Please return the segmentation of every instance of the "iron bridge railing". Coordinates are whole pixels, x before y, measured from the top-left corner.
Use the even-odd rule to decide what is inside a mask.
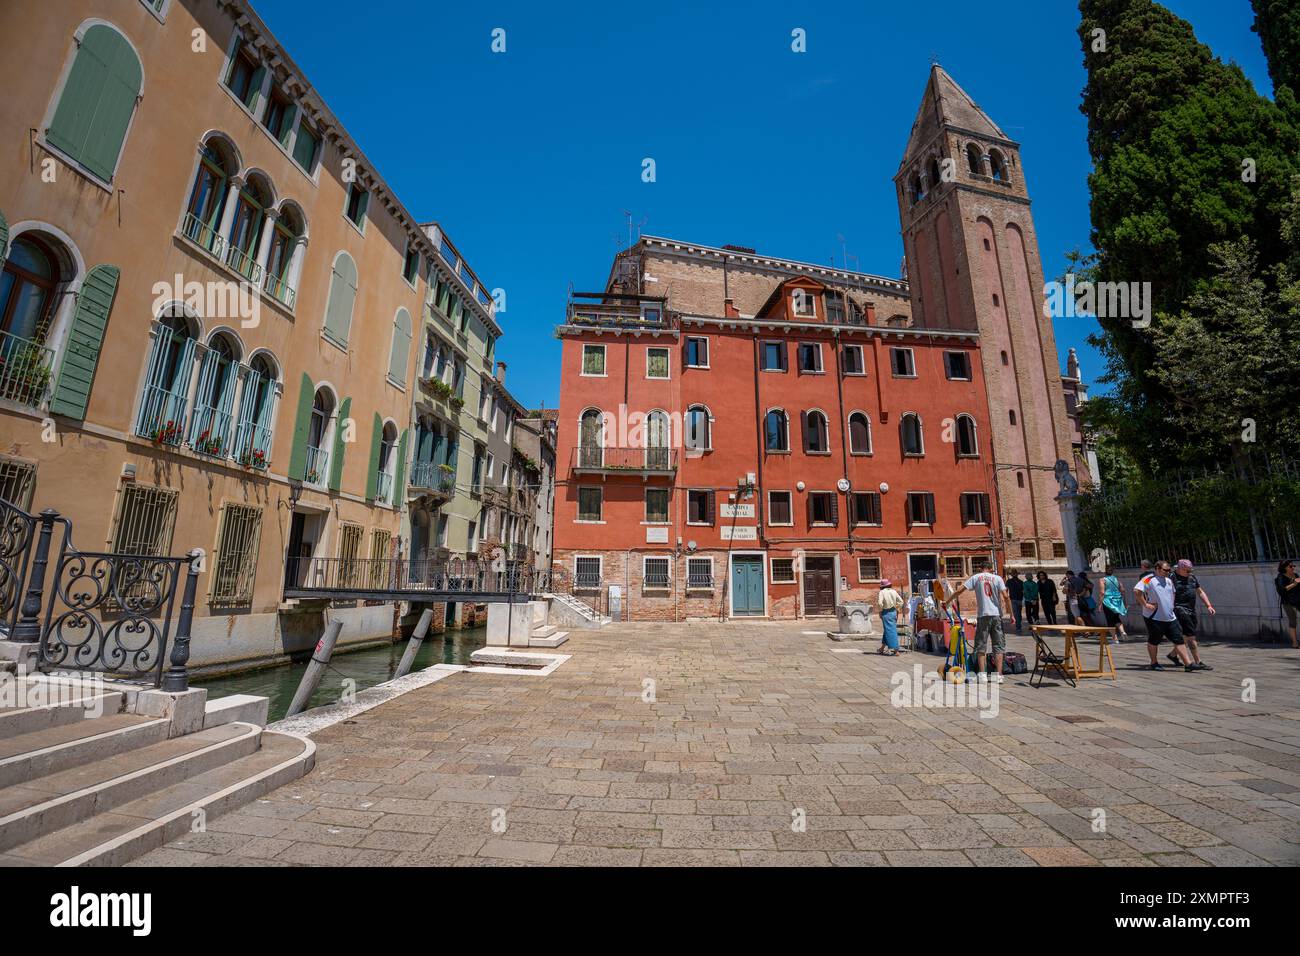
[[[423,594],[430,599],[454,601],[467,598],[523,600],[548,589],[549,575],[520,561],[489,561],[472,558],[439,559],[427,557],[383,558],[356,558],[290,557],[287,562],[285,596],[289,598],[333,597],[341,595],[394,594],[417,599]]]

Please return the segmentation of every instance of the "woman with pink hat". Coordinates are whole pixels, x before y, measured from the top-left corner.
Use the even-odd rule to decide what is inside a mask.
[[[898,653],[899,643],[897,627],[897,618],[899,609],[906,605],[902,595],[892,587],[892,580],[885,578],[880,581],[880,590],[878,598],[883,635],[883,641],[878,653],[891,657]]]
[[[1215,609],[1206,595],[1193,571],[1193,563],[1185,558],[1178,561],[1174,570],[1173,579],[1175,589],[1174,612],[1183,634],[1186,647],[1192,661],[1187,670],[1211,670],[1214,669],[1200,660],[1196,635],[1198,629],[1197,608],[1197,599],[1204,601],[1209,615],[1215,615]]]

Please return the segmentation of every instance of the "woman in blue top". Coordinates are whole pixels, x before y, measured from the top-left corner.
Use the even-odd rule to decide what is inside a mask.
[[[1102,608],[1108,627],[1117,628],[1116,641],[1122,641],[1126,636],[1123,620],[1127,613],[1127,609],[1123,597],[1122,589],[1114,572],[1113,566],[1108,564],[1105,569],[1105,576],[1102,582],[1103,593],[1102,602]]]

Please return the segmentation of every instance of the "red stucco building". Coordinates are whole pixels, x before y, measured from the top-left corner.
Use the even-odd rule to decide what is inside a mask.
[[[1042,315],[1042,276],[1017,149],[938,66],[930,79],[896,183],[911,282],[770,257],[736,245],[717,248],[646,236],[617,256],[603,292],[574,295],[558,334],[563,343],[555,522],[555,562],[564,585],[608,613],[612,588],[623,618],[679,620],[691,617],[789,617],[829,614],[844,599],[873,597],[883,576],[908,586],[920,578],[965,576],[977,556],[1030,571],[1065,567],[1051,466],[1070,451],[1051,322]]]

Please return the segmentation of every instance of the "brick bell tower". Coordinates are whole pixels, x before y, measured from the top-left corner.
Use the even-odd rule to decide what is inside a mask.
[[[1063,539],[1053,466],[1058,459],[1071,460],[1068,426],[1052,323],[1043,313],[1043,274],[1019,149],[938,64],[931,71],[900,168],[895,178],[915,326],[979,331],[991,426],[991,442],[980,436],[982,454],[991,447],[1008,567],[1065,569],[1066,557],[1053,557]]]

